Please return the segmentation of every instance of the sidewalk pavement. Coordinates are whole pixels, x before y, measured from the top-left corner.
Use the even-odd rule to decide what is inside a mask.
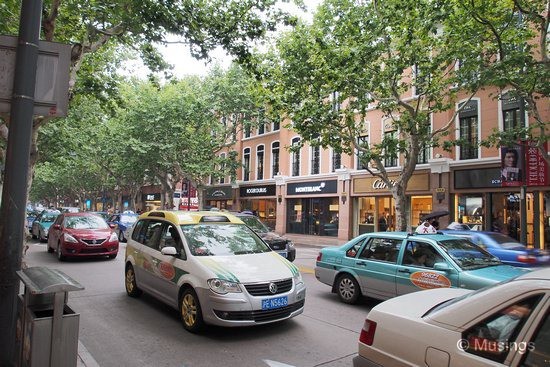
[[[331,246],[338,246],[347,242],[347,240],[342,240],[335,237],[292,234],[286,234],[283,236],[293,241],[297,246],[317,247],[319,248]],[[85,347],[79,340],[78,345],[78,350],[77,367],[99,367],[99,365]]]

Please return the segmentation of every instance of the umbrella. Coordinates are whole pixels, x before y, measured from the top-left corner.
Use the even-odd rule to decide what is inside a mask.
[[[428,214],[424,215],[421,216],[421,220],[428,220],[445,216],[449,215],[449,211],[435,211]]]

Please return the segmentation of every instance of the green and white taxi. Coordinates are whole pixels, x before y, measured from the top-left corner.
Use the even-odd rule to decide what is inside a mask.
[[[342,246],[323,248],[317,257],[315,271],[316,278],[321,282],[331,286],[333,292],[337,293],[341,301],[347,303],[355,303],[361,295],[383,300],[400,295],[425,289],[454,287],[453,288],[477,289],[524,274],[527,270],[503,264],[498,258],[466,239],[442,234],[421,234],[398,232],[380,232],[360,235]]]
[[[143,291],[179,310],[184,328],[192,332],[197,332],[206,324],[225,326],[247,326],[275,322],[291,318],[302,313],[304,308],[306,288],[298,268],[274,251],[238,218],[228,213],[217,212],[152,211],[141,215],[131,231],[127,244],[125,258],[125,285],[128,296],[137,297]]]

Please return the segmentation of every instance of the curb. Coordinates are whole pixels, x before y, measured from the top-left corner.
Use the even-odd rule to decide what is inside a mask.
[[[78,344],[78,352],[77,367],[99,367],[99,365],[85,347],[81,342],[79,339]]]

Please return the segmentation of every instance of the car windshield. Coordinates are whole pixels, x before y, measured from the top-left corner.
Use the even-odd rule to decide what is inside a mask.
[[[128,215],[123,214],[121,217],[120,221],[124,223],[130,223],[132,224],[136,222],[138,218],[138,216],[136,215]]]
[[[220,256],[237,255],[268,252],[272,250],[249,228],[243,224],[223,223],[209,223],[205,224],[182,225],[181,228],[187,243],[192,254],[196,256]]]
[[[101,217],[94,215],[87,216],[73,216],[65,218],[65,227],[69,229],[104,229],[109,228],[108,224]]]
[[[460,239],[444,240],[439,242],[441,247],[455,262],[458,266],[464,270],[471,270],[484,267],[500,265],[502,264],[500,260],[485,250],[466,239]]]
[[[266,225],[261,222],[257,217],[251,216],[241,216],[243,217],[239,217],[245,224],[253,230],[258,233],[265,233],[269,232],[269,230]]]
[[[513,248],[525,248],[525,246],[512,238],[506,235],[499,233],[492,233],[486,235],[490,238],[501,247],[510,249]]]

